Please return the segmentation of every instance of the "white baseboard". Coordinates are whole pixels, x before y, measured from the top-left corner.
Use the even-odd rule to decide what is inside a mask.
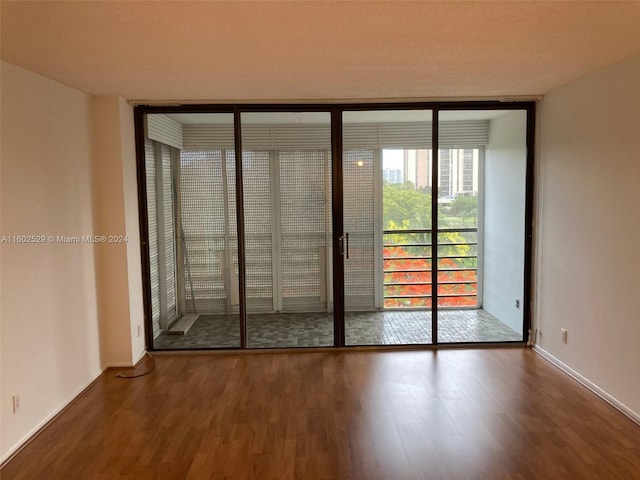
[[[135,365],[131,362],[109,362],[102,365],[105,370],[109,368],[131,368]]]
[[[532,349],[537,353],[573,378],[587,388],[617,409],[636,423],[640,424],[640,414],[634,411],[597,385],[592,382],[545,350],[535,344]]]
[[[24,447],[50,422],[54,419],[72,403],[90,386],[107,370],[105,369],[94,372],[93,378],[84,385],[76,390],[57,408],[41,421],[3,455],[0,458],[0,465],[4,465],[5,462],[17,453]]]

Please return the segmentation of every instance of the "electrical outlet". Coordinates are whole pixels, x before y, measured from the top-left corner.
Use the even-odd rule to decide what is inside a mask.
[[[141,335],[141,330],[142,332],[141,325],[139,324],[137,324],[137,337],[140,337]]]
[[[18,394],[16,394],[12,396],[12,400],[13,414],[15,414],[19,411],[20,407],[20,398]]]
[[[517,299],[515,301],[515,306],[518,310],[520,307],[520,301],[521,300]]]
[[[567,344],[567,330],[563,328],[561,330],[561,337],[562,343]]]

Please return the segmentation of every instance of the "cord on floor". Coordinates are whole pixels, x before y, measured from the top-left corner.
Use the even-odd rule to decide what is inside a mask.
[[[115,376],[119,378],[124,378],[128,379],[141,377],[149,374],[155,370],[156,366],[155,361],[152,355],[147,351],[146,350],[145,355],[148,356],[151,360],[152,364],[150,369],[141,373],[137,374],[132,374],[130,375],[128,374],[119,373]]]

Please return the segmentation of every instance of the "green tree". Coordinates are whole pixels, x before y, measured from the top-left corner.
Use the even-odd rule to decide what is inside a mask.
[[[385,230],[411,230],[422,229],[431,230],[432,224],[431,193],[427,190],[416,189],[413,183],[393,184],[385,181],[383,187],[383,222]],[[451,211],[447,213],[439,212],[440,228],[458,228],[463,226],[458,218],[451,218],[454,213],[456,217],[467,218],[471,226],[475,226],[477,219],[477,196],[458,196],[451,206]],[[470,246],[464,244],[469,241],[473,242],[476,238],[474,233],[440,232],[438,240],[440,245],[439,254],[443,256],[461,257],[469,255],[471,251]],[[422,244],[431,243],[431,233],[423,234],[414,233],[390,235],[385,238],[385,244],[401,244],[405,245],[413,243]],[[431,256],[429,247],[412,247],[402,249],[410,256],[419,255]],[[454,263],[463,264],[468,264],[468,260],[456,259]],[[475,258],[471,263],[476,264]]]
[[[393,184],[385,182],[383,188],[383,213],[384,229],[430,229],[432,224],[431,205],[431,195],[425,191],[417,190],[412,182],[407,182],[403,184]]]
[[[478,208],[478,200],[477,196],[465,195],[458,195],[451,204],[449,215],[454,217],[458,217],[462,220],[462,224],[470,226],[474,226],[477,224]]]

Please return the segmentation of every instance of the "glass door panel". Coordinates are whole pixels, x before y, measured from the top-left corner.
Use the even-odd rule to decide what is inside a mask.
[[[333,320],[331,225],[331,140],[330,116],[329,112],[258,112],[241,114],[243,152],[242,156],[246,266],[247,346],[251,348],[272,348],[330,346],[334,343]]]
[[[240,333],[235,186],[234,135],[232,114],[194,114],[153,114],[147,116],[146,164],[150,259],[152,285],[153,349],[196,349],[240,347]]]
[[[431,256],[432,232],[431,209],[431,150],[432,114],[430,110],[409,110],[405,111],[373,111],[343,112],[343,210],[345,255],[344,266],[345,320],[345,337],[347,345],[426,344],[432,342],[431,289]]]
[[[523,314],[524,272],[526,164],[526,110],[447,111],[439,112],[438,192],[438,339],[439,343],[523,341]]]

